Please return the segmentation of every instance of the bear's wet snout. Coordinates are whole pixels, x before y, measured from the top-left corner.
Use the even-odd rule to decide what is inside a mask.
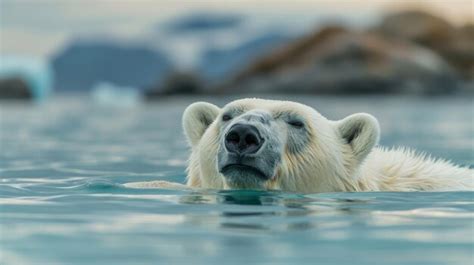
[[[232,126],[229,131],[226,135],[225,140],[225,146],[228,152],[233,153],[240,155],[249,154],[253,154],[257,152],[263,144],[263,140],[259,134],[258,130],[255,126],[243,124],[237,124]]]

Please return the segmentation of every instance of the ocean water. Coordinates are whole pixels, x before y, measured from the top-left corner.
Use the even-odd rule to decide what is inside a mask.
[[[279,192],[237,191],[186,191],[129,189],[121,185],[126,182],[160,180],[184,182],[188,150],[181,131],[180,118],[185,107],[193,101],[207,100],[220,105],[234,98],[171,98],[153,103],[122,106],[101,106],[86,98],[60,97],[40,105],[6,102],[0,102],[0,264],[347,264],[472,264],[474,260],[474,192],[410,193],[391,192],[299,194]],[[345,97],[281,97],[312,105],[328,118],[338,119],[355,112],[369,112],[379,119],[382,131],[381,145],[407,146],[469,166],[474,165],[474,136],[473,103],[471,98]]]

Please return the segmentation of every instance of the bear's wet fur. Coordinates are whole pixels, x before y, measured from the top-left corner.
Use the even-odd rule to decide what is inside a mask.
[[[393,191],[437,191],[474,190],[474,170],[456,165],[446,160],[433,158],[428,155],[419,153],[407,148],[397,148],[393,149],[377,146],[380,135],[379,122],[370,114],[360,113],[351,115],[339,121],[328,120],[311,107],[296,102],[248,98],[231,102],[222,108],[206,102],[193,103],[183,113],[183,129],[191,149],[186,186],[161,182],[137,183],[128,186],[133,187],[177,188],[182,187],[212,189],[260,189],[307,193],[320,192]],[[250,154],[236,154],[229,151],[225,146],[226,137],[236,124],[255,127],[263,143],[257,152]],[[231,176],[238,175],[238,181],[221,173],[229,156],[249,156],[248,163],[245,167],[236,167]],[[265,175],[259,178],[240,170],[249,166]],[[243,158],[234,161],[248,161]]]

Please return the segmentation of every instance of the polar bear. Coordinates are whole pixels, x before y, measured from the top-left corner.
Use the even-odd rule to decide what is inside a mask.
[[[377,146],[380,135],[379,122],[371,115],[363,113],[354,114],[338,121],[328,120],[311,107],[295,102],[251,98],[234,101],[221,108],[207,102],[198,102],[190,105],[183,114],[183,128],[191,149],[186,188],[279,190],[304,193],[327,192],[390,191],[429,191],[472,190],[474,186],[473,169],[457,166],[447,161],[430,157],[404,148],[392,149]],[[181,184],[160,181],[145,183],[137,183],[129,186],[143,187],[182,188]]]

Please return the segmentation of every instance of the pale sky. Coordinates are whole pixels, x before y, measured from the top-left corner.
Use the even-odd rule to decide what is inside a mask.
[[[318,1],[299,0],[277,1],[264,0],[218,1],[199,1],[157,0],[153,1],[141,0],[0,0],[0,54],[26,55],[44,59],[66,44],[69,39],[79,36],[97,35],[104,34],[132,40],[146,35],[161,22],[166,21],[180,15],[198,11],[224,13],[243,13],[257,20],[275,20],[292,25],[309,27],[323,16],[325,20],[336,19],[341,19],[351,24],[366,23],[378,18],[384,13],[402,8],[411,7],[427,9],[437,14],[441,14],[457,25],[473,21],[473,9],[474,0],[366,0],[338,1],[334,0]]]

